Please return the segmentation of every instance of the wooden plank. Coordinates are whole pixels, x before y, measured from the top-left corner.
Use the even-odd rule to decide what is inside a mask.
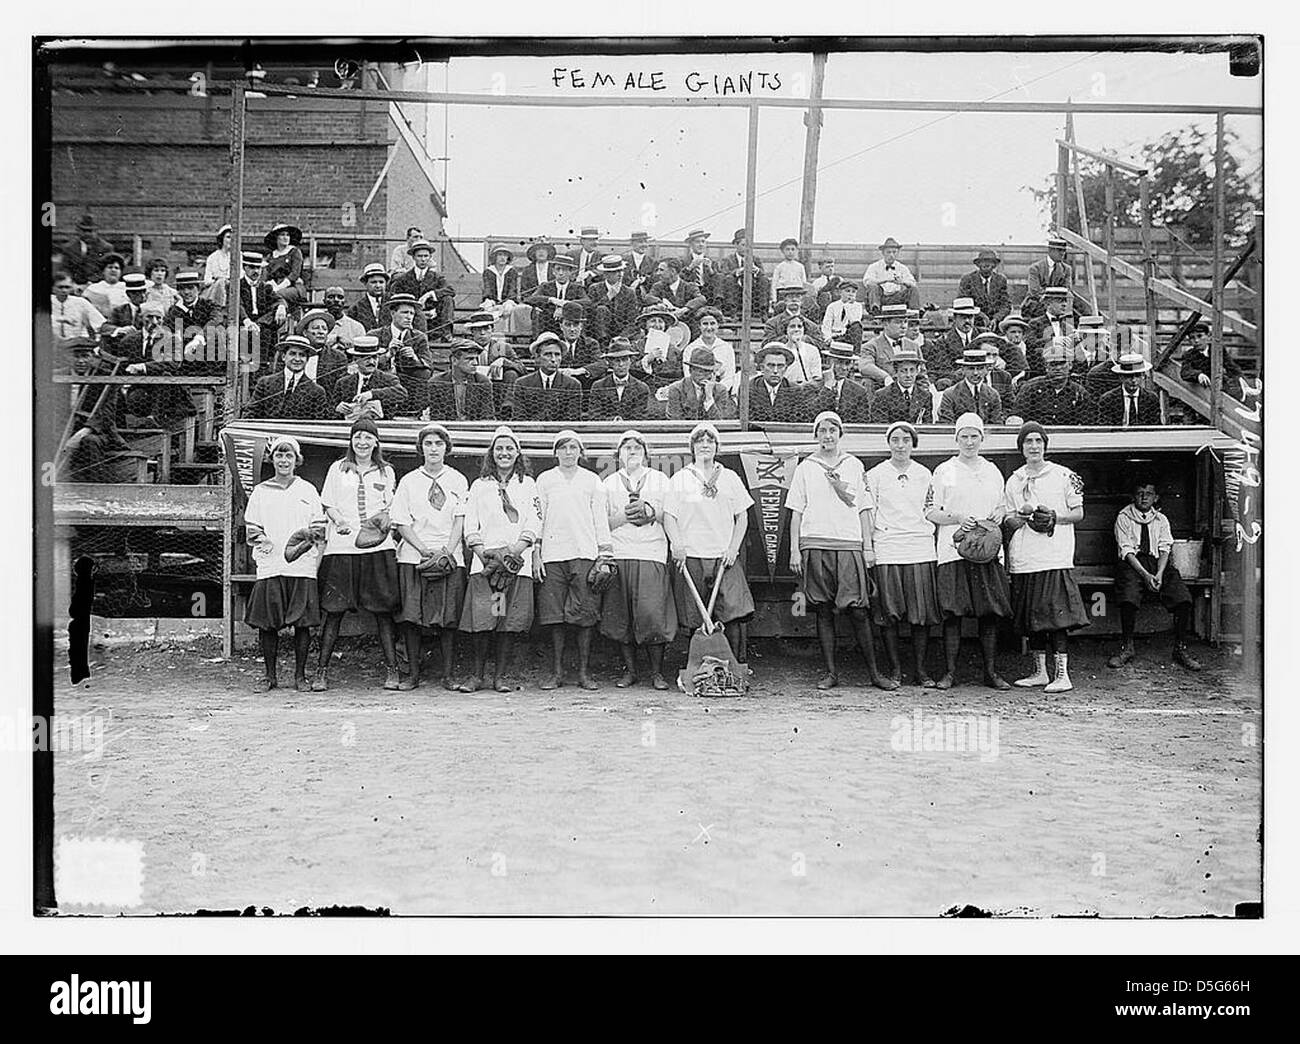
[[[1153,371],[1152,378],[1157,387],[1197,410],[1203,416],[1209,418],[1213,412],[1208,395],[1201,394],[1199,385],[1194,388],[1163,371]],[[1241,422],[1236,414],[1236,407],[1242,405],[1224,396],[1230,407],[1223,410],[1219,418],[1223,431],[1237,441],[1243,441],[1246,437],[1242,432],[1248,432],[1252,435],[1259,436],[1258,422]]]
[[[63,525],[96,524],[104,525],[173,526],[181,528],[218,528],[224,519],[225,486],[91,483],[56,483],[54,487],[54,510],[57,523]]]
[[[1103,249],[1067,229],[1060,229],[1060,235],[1076,248],[1086,252],[1103,263],[1108,263],[1118,273],[1139,282],[1144,278],[1141,269],[1118,257],[1113,256],[1108,260]],[[1153,278],[1150,285],[1155,292],[1184,308],[1210,315],[1215,311],[1209,303],[1162,279]],[[1258,331],[1256,326],[1230,314],[1224,313],[1221,318],[1224,326],[1252,339],[1257,336]]]
[[[1146,169],[1123,161],[1112,155],[1096,151],[1080,146],[1072,138],[1068,140],[1056,139],[1057,146],[1068,149],[1075,153],[1085,155],[1109,165],[1140,177],[1147,173]]]
[[[56,374],[52,377],[53,383],[79,385],[149,385],[172,386],[183,385],[192,386],[221,387],[225,385],[225,378],[185,376],[111,376]]]

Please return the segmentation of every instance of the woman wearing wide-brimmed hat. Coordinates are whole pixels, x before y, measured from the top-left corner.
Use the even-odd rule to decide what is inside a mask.
[[[274,476],[254,486],[243,514],[257,575],[245,609],[245,622],[258,629],[266,673],[257,687],[259,692],[277,688],[278,631],[286,627],[294,629],[294,681],[297,691],[310,691],[306,673],[311,627],[320,624],[317,572],[325,529],[325,512],[315,487],[294,473],[303,460],[298,441],[290,435],[273,436],[269,447]]]
[[[933,498],[926,517],[937,526],[937,584],[940,607],[944,618],[945,671],[935,687],[948,690],[955,681],[963,618],[976,619],[982,654],[985,685],[1000,690],[1010,686],[995,670],[998,622],[1011,615],[1010,595],[1001,546],[992,557],[985,557],[990,542],[1000,544],[1004,505],[1005,482],[999,469],[979,452],[985,436],[985,424],[977,413],[966,413],[957,418],[953,431],[959,453],[940,464],[933,473]],[[973,540],[963,553],[957,545],[968,539]],[[977,540],[985,542],[985,550],[979,550]]]
[[[498,426],[486,452],[478,479],[470,486],[466,509],[464,538],[471,555],[468,585],[459,629],[474,636],[474,675],[459,687],[462,692],[476,692],[486,684],[500,692],[513,692],[516,687],[505,679],[515,638],[529,634],[534,618],[533,548],[541,534],[541,522],[537,489],[518,438],[507,425]],[[495,632],[497,639],[492,675],[486,674],[490,641]]]
[[[267,248],[265,280],[275,293],[285,305],[287,311],[295,311],[308,300],[302,277],[303,256],[299,247],[302,239],[302,230],[293,224],[278,223],[266,233],[263,240]]]
[[[678,623],[668,564],[668,542],[663,520],[670,481],[661,471],[651,468],[646,439],[639,431],[629,429],[620,437],[615,453],[618,469],[604,480],[616,571],[604,594],[600,622],[601,633],[620,644],[625,670],[616,684],[623,689],[636,684],[636,648],[646,649],[654,690],[669,689],[663,674],[664,647],[676,638]]]
[[[452,436],[442,424],[426,424],[417,434],[416,447],[422,466],[402,476],[391,511],[391,520],[402,541],[397,554],[400,606],[397,615],[407,651],[408,674],[398,686],[405,691],[419,686],[422,638],[425,628],[438,631],[442,656],[442,683],[445,689],[454,690],[454,639],[463,608],[466,583],[462,537],[469,486],[465,476],[445,463],[453,448]]]
[[[873,541],[877,595],[873,602],[875,621],[881,628],[892,679],[902,680],[898,645],[900,624],[906,620],[911,630],[916,680],[923,688],[935,687],[926,664],[929,628],[943,622],[936,591],[934,526],[924,515],[932,493],[932,476],[928,468],[911,458],[919,439],[915,427],[907,421],[896,421],[888,426],[885,437],[891,456],[867,471],[866,484],[874,505]]]
[[[1030,420],[1021,426],[1016,442],[1026,462],[1007,479],[1005,490],[1005,527],[1012,532],[1007,554],[1011,581],[1012,620],[1019,634],[1027,638],[1036,658],[1036,672],[1015,682],[1020,687],[1044,687],[1045,693],[1064,692],[1073,689],[1068,673],[1067,637],[1070,630],[1089,625],[1088,616],[1074,575],[1075,527],[1084,517],[1083,481],[1074,471],[1046,459],[1048,435],[1042,424]],[[1048,676],[1047,653],[1053,654],[1054,677]]]
[[[364,414],[352,423],[346,452],[329,467],[320,496],[328,519],[327,540],[318,575],[320,599],[325,618],[313,692],[327,690],[327,670],[344,613],[369,610],[375,617],[386,670],[384,689],[398,689],[400,682],[395,644],[393,615],[401,607],[395,547],[390,530],[390,512],[396,488],[395,471],[384,459],[375,422]]]

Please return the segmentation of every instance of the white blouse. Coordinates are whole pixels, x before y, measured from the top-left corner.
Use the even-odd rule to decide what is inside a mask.
[[[479,478],[470,486],[465,515],[464,541],[471,546],[478,543],[485,549],[501,548],[513,544],[525,535],[536,542],[541,532],[540,505],[536,485],[532,477],[515,475],[504,488],[518,516],[515,522],[510,521],[501,498],[501,485],[493,478]],[[519,575],[531,578],[533,556],[530,548],[523,553],[524,563]],[[483,572],[483,564],[477,556],[472,556],[470,575]]]
[[[992,462],[981,456],[972,468],[955,456],[939,465],[933,473],[933,498],[932,507],[959,515],[963,519],[973,516],[977,519],[986,519],[993,515],[1003,503],[1005,483],[1000,471]],[[960,525],[943,524],[937,528],[937,562],[941,564],[959,560],[960,556],[952,540]]]
[[[924,515],[932,496],[932,475],[928,469],[913,459],[902,472],[888,458],[867,471],[867,487],[875,504],[874,533],[874,548],[877,565],[902,565],[936,561],[935,527]]]
[[[315,546],[293,562],[285,561],[284,550],[289,538],[294,532],[324,518],[324,512],[319,495],[311,484],[299,476],[287,488],[272,480],[260,482],[252,490],[244,512],[245,522],[259,526],[270,540],[269,551],[255,546],[253,555],[259,580],[278,576],[315,578],[321,551]]]
[[[1032,476],[1025,465],[1013,472],[1006,482],[1005,504],[1008,514],[1016,512],[1024,505],[1035,507],[1041,504],[1060,513],[1080,507],[1083,503],[1083,480],[1069,469],[1049,461],[1041,472]],[[1052,534],[1040,533],[1025,525],[1015,531],[1008,546],[1010,573],[1017,574],[1074,568],[1075,525],[1058,522]]]
[[[638,494],[641,500],[652,507],[655,513],[654,522],[638,526],[627,522],[624,513],[631,496],[624,483],[627,473],[621,469],[603,480],[611,519],[610,528],[614,558],[667,563],[668,543],[663,521],[669,489],[669,479],[661,470],[643,469]]]
[[[442,509],[435,509],[429,498],[435,478],[422,467],[408,473],[400,480],[390,513],[391,523],[410,527],[425,547],[434,552],[448,546],[457,566],[464,566],[463,541],[458,540],[453,547],[449,542],[456,519],[465,515],[469,486],[465,475],[445,464],[435,479],[445,496]],[[397,552],[397,563],[418,565],[421,557],[414,545],[403,540]]]
[[[356,547],[355,540],[362,521],[390,508],[396,493],[396,479],[394,469],[388,464],[381,469],[372,464],[362,477],[356,467],[344,467],[345,461],[337,460],[330,466],[321,493],[321,500],[324,506],[343,517],[350,531],[345,534],[339,533],[332,520],[328,527],[325,554],[361,554],[395,550],[392,532],[376,547],[365,549]]]

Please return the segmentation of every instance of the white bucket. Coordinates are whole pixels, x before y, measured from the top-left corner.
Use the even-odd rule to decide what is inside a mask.
[[[1181,540],[1175,539],[1170,554],[1170,562],[1184,579],[1200,579],[1203,541],[1199,539],[1191,540]]]

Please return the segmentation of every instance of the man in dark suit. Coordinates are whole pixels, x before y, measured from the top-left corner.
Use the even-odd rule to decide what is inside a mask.
[[[581,302],[567,300],[561,308],[560,337],[562,355],[560,369],[564,375],[578,380],[586,391],[596,379],[604,376],[608,369],[597,341],[583,333],[587,311]]]
[[[131,272],[123,276],[122,283],[127,299],[127,303],[119,305],[108,313],[106,326],[113,330],[108,336],[113,337],[120,336],[120,331],[138,330],[142,328],[141,308],[145,300],[148,282],[143,273]]]
[[[1002,260],[995,250],[986,248],[981,250],[974,260],[977,270],[967,274],[961,279],[958,290],[958,296],[971,298],[982,315],[984,328],[996,330],[1001,321],[1010,313],[1011,308],[1007,280],[996,269]]]
[[[407,391],[408,396],[400,411],[403,416],[418,416],[427,404],[423,398],[432,374],[432,357],[426,336],[413,327],[418,302],[408,294],[393,294],[388,300],[389,324],[366,332],[376,338],[381,349],[387,353],[379,366],[382,371],[395,373]]]
[[[942,391],[962,378],[956,364],[967,348],[971,347],[975,337],[974,320],[980,313],[973,300],[968,297],[959,297],[954,300],[951,311],[952,323],[943,339],[932,345],[924,355],[929,382]]]
[[[348,354],[356,368],[356,373],[344,373],[336,379],[330,393],[331,416],[350,420],[364,412],[376,416],[391,417],[399,413],[407,399],[407,392],[396,376],[378,370],[378,363],[382,353],[376,337],[364,335],[354,339]]]
[[[870,409],[871,422],[887,424],[902,420],[912,424],[932,423],[933,403],[930,386],[918,384],[917,378],[923,360],[919,352],[909,345],[894,355],[894,382],[881,390],[874,392]]]
[[[749,395],[749,420],[756,422],[773,422],[796,423],[811,420],[810,399],[821,390],[806,384],[793,385],[785,380],[786,369],[794,360],[794,353],[783,343],[773,342],[763,346],[760,352],[760,375],[751,380]]]
[[[1069,245],[1064,239],[1053,237],[1047,241],[1047,257],[1030,264],[1027,274],[1027,292],[1020,309],[1027,319],[1042,315],[1045,307],[1045,290],[1050,287],[1066,288],[1068,297],[1072,297],[1073,272],[1066,259]]]
[[[636,326],[640,309],[638,294],[623,282],[623,275],[626,267],[624,259],[620,255],[612,254],[602,258],[598,269],[600,277],[588,285],[588,310],[591,316],[592,335],[600,345],[607,345],[613,337],[627,337]]]
[[[579,381],[560,372],[563,351],[561,338],[553,333],[543,333],[532,343],[531,350],[538,363],[538,370],[519,379],[512,384],[503,408],[509,419],[533,421],[575,421],[580,419],[582,404],[582,387]]]
[[[304,373],[311,352],[306,338],[290,334],[282,343],[283,369],[256,381],[250,401],[246,404],[244,415],[251,418],[297,420],[320,420],[329,418],[328,400],[325,390]]]
[[[165,323],[174,333],[178,324],[184,332],[192,328],[195,333],[213,322],[224,324],[226,316],[216,314],[216,305],[210,300],[200,298],[201,286],[201,277],[198,271],[178,271],[175,282],[180,298],[168,311],[165,317]]]
[[[389,278],[388,272],[382,263],[367,264],[361,275],[361,282],[364,292],[348,311],[348,316],[360,323],[365,330],[380,328],[388,320],[388,313],[385,302]]]
[[[423,332],[438,337],[451,335],[455,309],[455,291],[432,266],[433,246],[426,240],[420,238],[406,248],[415,266],[395,276],[388,287],[390,297],[402,294],[410,295],[418,301],[427,294],[434,293],[437,301],[437,321],[432,327],[426,326]]]
[[[1089,425],[1095,422],[1095,403],[1082,384],[1070,378],[1072,345],[1067,338],[1058,338],[1044,349],[1042,354],[1047,374],[1022,383],[1015,399],[1015,413],[1024,420],[1034,420],[1050,428],[1059,425]]]
[[[670,420],[709,420],[730,419],[738,417],[738,408],[729,391],[716,380],[717,359],[709,348],[695,347],[687,358],[687,375],[667,386],[666,418]]]
[[[827,353],[833,375],[819,395],[820,401],[815,407],[817,412],[828,410],[836,412],[845,423],[869,423],[870,410],[873,394],[871,389],[855,379],[857,368],[857,354],[853,346],[847,342],[831,341]]]
[[[310,350],[305,373],[324,389],[332,388],[333,383],[348,367],[348,358],[345,352],[330,343],[330,335],[335,326],[336,321],[332,313],[324,309],[312,309],[304,314],[296,328],[296,336],[305,337]],[[286,343],[294,339],[286,337]]]
[[[585,308],[586,291],[571,279],[575,269],[575,262],[570,256],[562,255],[554,258],[548,265],[554,280],[539,285],[526,299],[525,303],[534,308],[534,316],[540,333],[559,334],[563,306],[566,301],[573,301]]]
[[[1057,338],[1073,339],[1079,319],[1073,311],[1071,292],[1065,287],[1050,287],[1043,292],[1041,312],[1030,321],[1026,337],[1025,353],[1030,376],[1040,376],[1046,371],[1042,353],[1045,346]]]
[[[1098,424],[1117,427],[1156,426],[1163,423],[1158,396],[1143,386],[1144,374],[1150,370],[1150,364],[1141,354],[1122,355],[1111,368],[1120,381],[1120,386],[1102,394],[1098,404]]]
[[[676,320],[684,322],[690,327],[690,340],[699,336],[698,325],[696,317],[698,312],[707,305],[707,300],[698,285],[685,279],[682,274],[682,261],[678,258],[665,258],[659,262],[656,281],[644,298],[650,304],[661,304],[672,311]]]
[[[477,372],[479,346],[472,341],[458,340],[450,347],[450,370],[433,378],[427,389],[428,413],[426,419],[467,421],[490,420],[494,418],[492,381]]]
[[[615,337],[603,355],[611,371],[592,385],[589,398],[588,415],[589,420],[636,422],[646,418],[650,395],[649,386],[630,374],[634,354],[630,340],[625,337]]]
[[[682,278],[686,281],[696,284],[708,303],[712,304],[716,288],[717,270],[716,262],[707,254],[707,240],[711,234],[701,229],[690,231],[685,241],[687,248],[686,252],[682,257]]]
[[[976,346],[965,350],[957,365],[962,374],[962,379],[945,390],[941,396],[937,420],[941,424],[952,424],[965,413],[977,413],[986,425],[999,425],[1005,422],[1005,412],[1000,395],[987,379],[991,368],[991,360],[983,346]]]
[[[245,251],[242,257],[242,276],[239,283],[241,326],[248,335],[256,334],[258,338],[258,349],[261,359],[261,371],[264,375],[273,369],[280,322],[278,315],[279,298],[262,277],[266,263],[260,253]]]
[[[650,242],[648,232],[636,231],[630,235],[630,251],[622,257],[625,263],[622,275],[623,282],[637,294],[639,305],[643,308],[646,304],[645,295],[653,282],[657,268],[657,260],[649,251]]]
[[[714,298],[728,317],[740,319],[742,310],[746,236],[745,229],[738,229],[733,236],[733,249],[719,260],[717,267],[717,290]],[[751,255],[750,264],[753,272],[752,283],[752,315],[760,319],[766,314],[770,293],[770,285],[761,263]]]

